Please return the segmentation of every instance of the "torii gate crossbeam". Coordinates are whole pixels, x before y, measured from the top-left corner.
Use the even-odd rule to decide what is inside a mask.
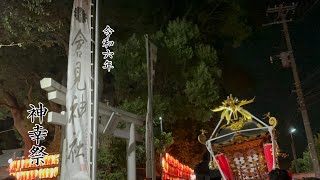
[[[136,164],[135,141],[142,142],[144,137],[137,133],[136,127],[140,127],[144,125],[145,117],[141,116],[107,105],[103,103],[99,103],[99,116],[101,117],[101,121],[98,125],[98,129],[99,133],[105,133],[121,138],[128,140],[127,151],[127,180],[136,180]],[[66,106],[66,98],[67,88],[50,78],[43,78],[40,83],[42,89],[48,92],[48,100],[63,106]],[[54,112],[48,112],[48,122],[57,125],[66,126],[67,120],[64,110],[60,113]],[[124,129],[120,129],[116,126],[122,121],[130,125]],[[66,157],[62,154],[61,158],[63,159],[59,162],[63,162]],[[65,146],[65,139],[63,142],[63,146]]]

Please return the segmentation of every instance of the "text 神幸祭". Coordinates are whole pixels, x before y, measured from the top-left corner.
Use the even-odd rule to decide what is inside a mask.
[[[36,145],[32,145],[31,149],[29,151],[29,156],[31,160],[31,164],[36,164],[34,165],[38,166],[44,163],[44,156],[48,155],[49,154],[45,152],[46,148],[45,146],[41,146],[40,143],[42,141],[47,137],[48,131],[42,126],[43,120],[43,119],[46,115],[48,111],[49,110],[45,107],[44,107],[43,103],[39,102],[37,107],[32,104],[29,105],[31,109],[26,111],[30,114],[26,118],[31,120],[31,123],[35,124],[31,131],[28,131],[29,136],[32,141],[35,141]],[[36,121],[35,123],[37,117],[38,119],[38,124]]]

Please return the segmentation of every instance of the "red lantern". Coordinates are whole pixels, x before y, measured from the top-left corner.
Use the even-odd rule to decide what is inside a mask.
[[[224,155],[225,154],[218,154],[220,155],[216,155],[215,157],[224,175],[227,180],[232,180],[233,178],[233,174],[229,165],[229,163],[227,159]]]
[[[273,168],[273,155],[272,144],[270,143],[266,144],[264,144],[264,153],[267,164],[268,169],[269,173]]]

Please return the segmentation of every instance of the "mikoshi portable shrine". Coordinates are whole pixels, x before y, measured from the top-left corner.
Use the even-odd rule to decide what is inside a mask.
[[[278,153],[278,147],[275,136],[275,128],[277,124],[276,118],[270,116],[270,112],[266,116],[269,121],[270,126],[256,117],[242,107],[243,106],[253,102],[255,99],[247,100],[239,100],[231,95],[218,107],[212,110],[214,112],[221,112],[220,120],[208,140],[206,138],[202,129],[202,133],[198,138],[201,143],[205,144],[211,156],[211,160],[208,167],[212,169],[216,168],[220,171],[222,178],[226,180],[237,180],[260,179],[265,179],[270,171],[274,168],[278,167],[278,163],[277,159]]]

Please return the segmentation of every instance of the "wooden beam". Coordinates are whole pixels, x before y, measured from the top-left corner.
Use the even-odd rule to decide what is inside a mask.
[[[54,90],[56,91],[49,92],[48,95],[48,100],[49,100],[56,103],[60,105],[66,106],[66,94],[60,91]]]
[[[41,88],[47,91],[48,92],[54,91],[57,90],[62,92],[66,94],[67,90],[67,88],[62,85],[51,78],[43,78],[40,82],[40,84]]]
[[[143,126],[145,118],[142,116],[137,115],[120,109],[109,106],[103,103],[99,103],[99,114],[102,115],[107,116],[111,116],[112,112],[116,112],[123,121],[133,123],[139,126]]]
[[[137,126],[143,126],[145,121],[145,117],[134,114],[117,108],[115,108],[100,102],[99,105],[99,116],[102,116],[101,123],[99,123],[99,132],[101,133],[105,132],[110,133],[112,132],[115,133],[115,136],[119,136],[120,138],[124,138],[129,139],[129,130],[126,131],[117,129],[116,128],[119,122],[122,121],[129,123],[133,123]],[[67,88],[55,81],[51,78],[43,78],[40,82],[41,88],[48,92],[48,100],[54,102],[63,106],[66,106],[66,96]],[[61,114],[53,112],[49,112],[48,117],[48,122],[55,124],[61,125],[63,126],[67,124],[67,117]],[[142,142],[142,137],[138,134],[136,137],[141,139]],[[110,118],[113,113],[116,118]]]
[[[129,140],[130,136],[130,133],[128,128],[122,129],[118,129],[117,126],[119,122],[119,117],[116,117],[112,119],[109,126],[107,126],[111,128],[105,131],[109,134],[113,134],[115,137],[122,138]],[[67,124],[67,118],[64,111],[63,110],[62,114],[54,112],[49,112],[48,115],[48,122],[54,124],[64,126]],[[136,141],[141,142],[143,142],[143,136],[141,135],[136,131],[135,133],[135,137]],[[104,129],[105,126],[101,123],[99,123],[99,133],[103,133]],[[113,120],[113,124],[112,122]]]
[[[127,129],[115,129],[113,133],[114,136],[120,138],[126,139],[129,140],[130,136],[130,131]],[[135,140],[138,142],[143,142],[143,138],[139,133],[135,132]]]
[[[50,123],[59,125],[64,126],[67,124],[67,120],[66,115],[54,112],[49,112],[48,115],[48,122]]]
[[[111,134],[117,127],[119,123],[119,118],[118,118],[116,113],[114,112],[113,112],[110,117],[109,117],[105,126],[102,133],[103,133],[103,134],[107,132],[109,134]],[[103,125],[102,121],[101,122]]]
[[[100,102],[99,105],[99,115],[102,116],[106,116],[110,117],[113,112],[115,112],[119,116],[122,121],[133,123],[138,126],[143,126],[144,124],[145,118],[144,116],[140,116],[123,110],[113,107],[112,107]],[[54,90],[56,91],[49,92],[48,95],[48,99],[51,101],[61,105],[64,106],[66,105],[66,94],[60,91]]]
[[[104,109],[109,109],[113,111],[118,112],[120,114],[122,114],[131,118],[137,119],[143,121],[144,117],[142,116],[137,115],[133,113],[129,112],[113,107],[112,107],[100,102],[99,105],[100,106]]]

